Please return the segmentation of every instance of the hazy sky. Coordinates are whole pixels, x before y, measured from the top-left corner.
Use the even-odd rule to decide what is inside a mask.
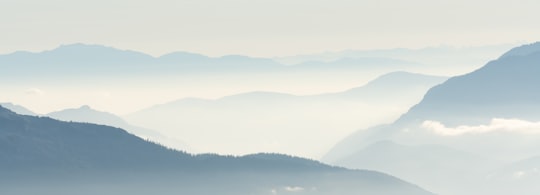
[[[444,44],[458,46],[466,46],[518,42],[528,42],[540,40],[540,22],[538,24],[540,1],[534,0],[326,0],[132,0],[0,0],[0,53],[7,53],[17,50],[39,51],[56,47],[61,44],[80,42],[113,46],[118,48],[142,51],[154,55],[159,55],[173,51],[190,51],[215,56],[230,54],[241,54],[266,57],[340,50],[404,47],[415,48]]]

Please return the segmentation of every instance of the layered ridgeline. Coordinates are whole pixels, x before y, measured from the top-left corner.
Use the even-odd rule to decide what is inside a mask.
[[[176,52],[157,57],[135,51],[117,49],[100,45],[72,44],[70,45],[63,45],[55,49],[36,53],[32,52],[21,51],[9,54],[0,55],[0,66],[4,71],[0,75],[4,77],[9,76],[41,75],[65,77],[68,75],[75,76],[93,75],[106,76],[135,75],[160,75],[206,73],[252,73],[256,72],[267,73],[274,72],[334,71],[363,70],[369,69],[406,70],[420,67],[422,63],[380,57],[376,58],[365,57],[359,58],[350,58],[338,60],[332,63],[314,62],[308,62],[293,66],[288,66],[267,58],[256,58],[238,55],[231,55],[219,57],[212,57],[186,52]]]
[[[130,124],[120,117],[115,115],[111,113],[100,111],[95,110],[86,105],[79,108],[74,108],[57,111],[46,114],[46,116],[59,120],[65,121],[80,122],[99,124],[120,128],[125,130],[137,136],[160,144],[165,146],[179,150],[188,151],[194,151],[190,148],[181,140],[168,137],[157,131],[149,129],[138,127]]]
[[[412,105],[421,100],[424,93],[431,87],[445,81],[446,77],[433,76],[404,72],[393,72],[379,77],[363,86],[336,93],[299,96],[281,93],[263,92],[253,92],[234,95],[212,100],[192,98],[179,100],[150,107],[126,116],[126,120],[133,124],[151,129],[159,129],[163,134],[186,141],[188,145],[203,152],[216,152],[226,154],[245,154],[263,151],[270,152],[276,152],[319,158],[338,141],[358,127],[365,127],[394,120]],[[364,120],[357,120],[360,116]]]
[[[276,154],[256,154],[239,157],[211,155],[194,155],[169,149],[134,136],[121,129],[94,124],[58,121],[51,118],[19,115],[0,106],[0,182],[0,193],[5,194],[144,194],[152,193],[169,194],[324,194],[431,194],[418,187],[388,175],[372,171],[351,170],[328,166],[315,161]]]
[[[442,84],[431,88],[420,103],[413,107],[392,124],[379,126],[357,132],[336,145],[325,157],[323,161],[349,167],[359,167],[376,170],[385,171],[421,184],[442,194],[506,194],[510,193],[533,194],[539,190],[535,183],[540,182],[537,171],[539,167],[530,165],[537,161],[535,156],[540,155],[540,115],[540,92],[537,85],[540,81],[540,43],[528,44],[511,50],[498,59],[488,63],[483,67],[471,73],[451,78]]]
[[[156,57],[140,52],[128,50],[122,50],[104,46],[83,44],[77,44],[63,45],[55,49],[39,52],[18,51],[13,53],[0,55],[0,67],[5,70],[1,76],[20,75],[55,75],[59,76],[74,75],[93,75],[98,74],[102,76],[111,75],[165,73],[224,72],[240,72],[279,71],[283,70],[292,71],[302,71],[317,70],[321,71],[346,70],[362,70],[366,71],[375,69],[398,70],[421,72],[433,74],[442,74],[450,72],[462,72],[476,67],[491,56],[499,55],[511,45],[504,45],[469,48],[438,47],[419,49],[401,49],[350,51],[303,56],[295,56],[271,59],[267,58],[255,58],[246,56],[234,55],[219,57],[210,57],[198,54],[186,52],[175,52]]]
[[[157,131],[152,130],[135,126],[128,123],[122,118],[111,113],[95,110],[86,105],[76,108],[71,108],[53,112],[43,115],[54,119],[72,122],[80,122],[100,124],[123,129],[137,136],[165,146],[185,151],[193,151],[193,149],[188,147],[186,144],[179,140],[168,137],[163,135]],[[42,116],[20,105],[9,103],[0,103],[1,106],[21,115]]]
[[[280,63],[274,59],[233,55],[218,57],[213,57],[184,52],[176,52],[160,56],[151,56],[140,52],[117,49],[99,45],[71,44],[40,52],[30,52],[22,51],[6,54],[0,54],[0,81],[11,85],[0,86],[0,91],[5,92],[0,101],[20,104],[42,113],[58,110],[76,105],[91,105],[96,108],[118,114],[132,113],[140,108],[188,97],[217,98],[228,95],[254,91],[268,91],[302,95],[317,94],[338,91],[356,87],[389,72],[402,71],[433,75],[452,76],[465,70],[472,70],[481,65],[476,58],[485,54],[489,56],[501,55],[495,50],[481,47],[474,51],[458,49],[443,49],[431,48],[420,50],[401,49],[384,52],[359,51],[358,54],[341,56],[329,60],[316,58],[303,60],[293,64]],[[455,59],[443,56],[457,51],[480,55],[464,56],[456,66],[432,64],[433,60],[427,60],[437,54],[436,58]],[[396,54],[401,52],[408,53],[404,56]]]
[[[125,50],[121,50],[109,47],[98,45],[76,44],[63,45],[55,49],[36,53],[32,52],[21,51],[9,54],[0,55],[0,66],[12,75],[56,75],[64,77],[67,75],[97,75],[105,76],[109,75],[116,76],[128,74],[150,74],[155,73],[159,74],[170,73],[176,73],[198,71],[255,71],[268,70],[282,66],[282,65],[271,60],[259,58],[253,58],[245,56],[225,56],[217,58],[213,58],[197,54],[184,52],[178,52],[167,54],[157,58],[140,52]]]
[[[18,114],[25,115],[29,115],[34,116],[39,115],[34,112],[20,105],[18,105],[11,103],[0,103],[0,107],[1,106],[10,110]]]
[[[487,61],[501,55],[503,53],[516,45],[512,44],[505,44],[503,45],[497,45],[473,47],[463,47],[457,48],[446,46],[442,46],[417,49],[410,49],[402,48],[392,49],[358,50],[351,50],[313,54],[291,56],[275,58],[276,61],[287,64],[310,65],[332,64],[337,65],[347,64],[357,59],[361,59],[371,61],[378,61],[378,63],[386,63],[390,61],[383,59],[398,59],[403,61],[416,62],[423,64],[424,73],[443,75],[443,74],[454,75],[463,74],[479,67]]]
[[[0,55],[0,82],[10,82],[10,86],[0,86],[0,89],[7,92],[2,101],[14,102],[31,107],[44,107],[40,101],[50,102],[54,105],[62,105],[69,101],[70,105],[97,104],[114,104],[106,108],[116,113],[134,112],[128,108],[151,105],[160,102],[170,101],[177,97],[217,97],[246,91],[274,91],[304,94],[313,94],[355,87],[357,83],[365,83],[378,76],[389,72],[406,71],[429,74],[422,70],[434,67],[420,63],[381,57],[367,57],[340,59],[330,63],[313,61],[295,65],[285,65],[268,58],[258,58],[236,55],[213,57],[184,52],[176,52],[157,57],[134,51],[117,49],[100,45],[72,44],[41,52],[27,52],[23,51]],[[128,102],[125,97],[146,96],[152,93],[152,98],[131,98]],[[32,95],[42,97],[32,99]],[[55,110],[63,108],[58,106]]]

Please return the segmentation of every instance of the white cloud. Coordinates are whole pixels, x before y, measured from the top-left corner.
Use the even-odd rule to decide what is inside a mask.
[[[288,186],[284,188],[286,191],[291,192],[297,192],[304,191],[304,188],[296,186]]]
[[[436,134],[444,136],[456,136],[466,134],[479,134],[493,132],[511,132],[527,134],[533,134],[540,133],[540,122],[532,122],[524,120],[517,119],[513,119],[493,118],[489,124],[485,125],[481,125],[473,126],[463,125],[455,127],[448,127],[438,121],[434,121],[428,120],[424,121],[421,125],[422,128],[430,130]]]
[[[26,92],[23,92],[27,95],[33,95],[40,96],[44,94],[45,93],[41,90],[36,88],[30,88],[24,91]]]

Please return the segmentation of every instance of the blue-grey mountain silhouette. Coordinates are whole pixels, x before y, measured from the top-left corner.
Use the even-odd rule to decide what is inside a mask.
[[[64,45],[52,50],[35,53],[22,51],[9,54],[0,55],[0,67],[4,70],[2,76],[26,76],[41,75],[41,77],[49,77],[54,76],[58,77],[81,76],[111,76],[157,74],[180,74],[196,72],[229,72],[258,71],[275,69],[284,66],[269,59],[254,58],[243,56],[225,56],[217,58],[206,57],[202,55],[183,52],[176,52],[158,57],[154,57],[143,53],[126,50],[119,50],[114,48],[98,45],[76,44],[70,45]]]
[[[160,75],[204,73],[251,73],[255,72],[267,74],[273,72],[287,73],[296,72],[349,71],[353,70],[364,71],[380,70],[378,74],[397,70],[421,72],[425,69],[431,69],[435,67],[423,61],[414,61],[414,58],[403,59],[397,58],[388,58],[372,52],[373,56],[366,55],[359,57],[343,57],[331,62],[312,61],[294,65],[285,65],[268,58],[259,58],[237,55],[231,55],[219,57],[210,57],[198,54],[186,52],[175,52],[156,57],[139,52],[127,50],[121,50],[110,47],[77,43],[78,44],[63,45],[54,49],[37,53],[22,51],[0,55],[0,67],[4,70],[0,75],[4,77],[26,77],[30,79],[39,74],[41,79],[53,77],[60,78],[79,76],[85,76],[116,77],[123,76]]]
[[[312,194],[357,194],[361,193],[376,194],[431,194],[420,188],[388,175],[373,171],[351,170],[325,165],[315,161],[294,157],[275,154],[257,154],[238,157],[208,154],[202,155],[194,155],[169,149],[134,136],[121,129],[107,126],[82,123],[58,121],[47,117],[24,116],[0,107],[0,180],[0,193],[7,194],[144,194],[150,193],[169,194],[257,194],[288,193],[295,191]]]
[[[540,113],[536,112],[540,105],[540,92],[534,84],[540,81],[537,75],[540,71],[538,64],[540,60],[540,43],[515,48],[499,59],[491,62],[479,69],[471,73],[464,75],[452,78],[443,84],[430,89],[420,104],[416,105],[404,116],[402,120],[407,121],[409,117],[416,119],[420,116],[430,115],[430,119],[437,120],[451,124],[463,124],[463,121],[474,122],[483,122],[494,117],[510,118],[514,117],[524,119],[529,119],[536,120],[540,119]],[[525,55],[514,55],[514,53],[523,53],[521,50],[529,52]],[[533,52],[535,48],[537,52]]]
[[[471,158],[457,157],[448,150],[438,150],[426,148],[423,153],[427,154],[435,152],[437,156],[458,158],[464,160],[464,165],[454,164],[449,166],[440,161],[431,166],[442,166],[446,168],[431,169],[427,166],[421,168],[396,171],[402,173],[410,171],[409,176],[396,174],[443,194],[486,194],[505,194],[512,190],[523,194],[534,194],[536,188],[527,185],[535,182],[520,183],[517,179],[515,185],[490,185],[493,169],[508,163],[539,155],[540,139],[535,132],[535,122],[540,120],[540,93],[536,86],[540,81],[540,42],[513,49],[498,59],[490,62],[481,68],[465,75],[453,77],[429,90],[421,102],[414,106],[393,123],[358,131],[337,144],[325,157],[323,161],[332,162],[350,167],[360,167],[367,157],[365,151],[382,140],[389,140],[410,147],[416,147],[433,144],[467,153]],[[442,175],[458,171],[462,173],[461,178],[449,177],[445,180],[436,180],[429,174],[434,171],[441,172]],[[403,153],[408,153],[407,148],[397,147],[400,152],[386,153],[380,157],[379,162],[391,161]],[[464,185],[450,189],[437,185],[437,181],[456,184],[464,182],[479,184],[474,186]],[[399,161],[404,164],[432,162],[428,156]],[[374,170],[387,170],[395,167],[390,166]],[[457,189],[468,189],[467,193]],[[479,159],[492,159],[487,162]],[[382,163],[377,166],[386,166]]]
[[[18,114],[25,115],[30,115],[34,116],[37,115],[37,114],[30,110],[22,106],[11,103],[0,103],[0,107],[1,106],[10,110]]]
[[[421,49],[408,49],[404,48],[371,50],[349,50],[334,52],[328,52],[316,54],[301,55],[275,58],[276,61],[288,64],[301,64],[306,65],[331,64],[341,66],[355,60],[379,60],[378,63],[374,63],[371,68],[377,67],[378,64],[385,64],[391,66],[403,68],[407,64],[412,65],[405,69],[400,70],[416,72],[421,72],[426,74],[447,75],[454,75],[466,73],[481,66],[487,61],[497,57],[515,45],[511,44],[506,44],[502,45],[498,45],[474,47],[468,47],[456,48],[445,46],[423,48]],[[392,59],[407,63],[386,64],[386,62],[390,62]],[[339,61],[345,60],[344,63]]]
[[[425,75],[400,71],[398,72],[392,72],[381,76],[360,87],[354,88],[335,95],[343,97],[360,100],[372,103],[377,102],[388,104],[393,101],[397,101],[410,98],[406,94],[415,94],[417,93],[422,94],[423,91],[443,82],[447,79],[446,77]],[[403,94],[400,98],[396,98],[399,94]]]
[[[82,122],[105,125],[120,128],[125,130],[131,133],[144,139],[147,139],[160,144],[180,150],[184,150],[185,151],[190,150],[188,146],[180,140],[167,137],[163,135],[157,131],[149,129],[139,127],[128,124],[125,120],[120,117],[110,113],[95,110],[86,105],[79,108],[69,109],[65,109],[60,111],[52,112],[45,115],[58,120],[77,122]]]

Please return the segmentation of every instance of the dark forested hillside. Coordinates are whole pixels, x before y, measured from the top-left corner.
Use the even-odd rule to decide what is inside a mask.
[[[121,129],[93,124],[57,121],[46,117],[22,116],[0,106],[0,169],[3,174],[0,177],[0,193],[5,194],[144,194],[152,193],[167,194],[277,194],[299,193],[316,194],[356,194],[360,193],[379,194],[430,194],[418,187],[383,173],[369,171],[351,170],[330,166],[311,160],[276,154],[256,154],[239,157],[208,154],[194,155],[169,149],[134,136]]]

